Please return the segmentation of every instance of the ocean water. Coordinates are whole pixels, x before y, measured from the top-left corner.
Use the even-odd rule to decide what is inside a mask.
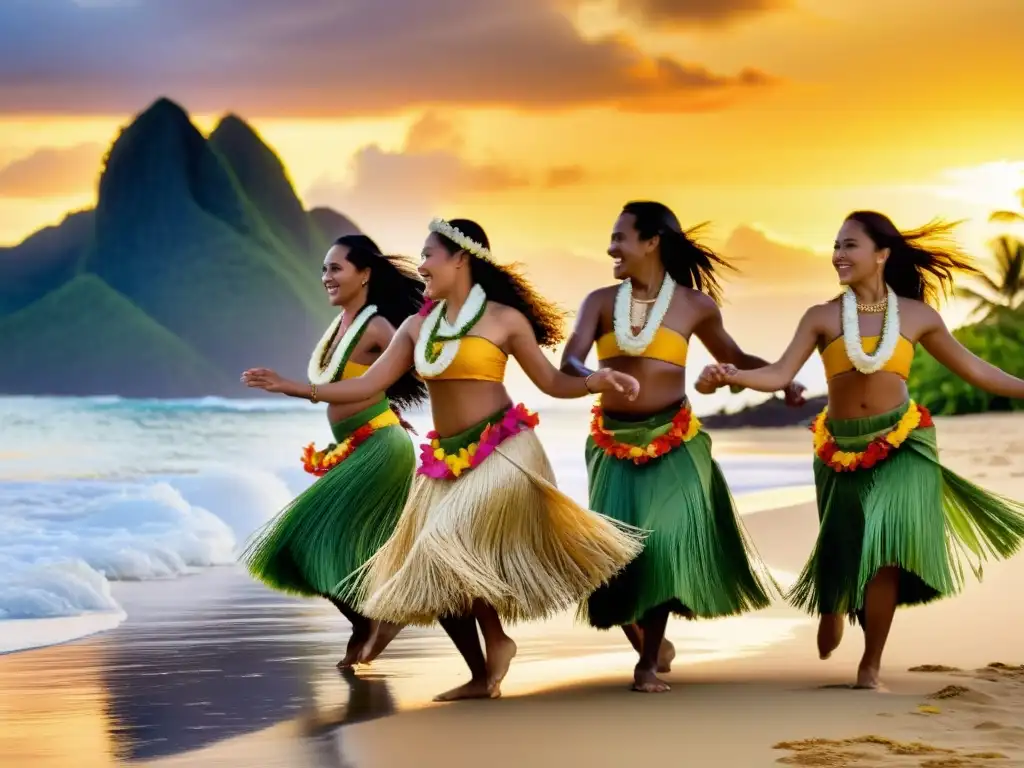
[[[112,398],[0,398],[0,653],[59,642],[113,627],[126,617],[110,590],[110,582],[171,579],[206,568],[232,566],[247,538],[314,479],[302,472],[298,457],[303,446],[312,441],[322,446],[331,438],[322,406],[288,399],[157,401]],[[542,416],[538,432],[550,455],[561,488],[578,500],[586,500],[586,473],[581,454],[588,424],[588,403],[541,400],[532,404]],[[812,481],[806,457],[718,456],[735,494],[805,484]],[[429,428],[429,415],[421,412],[410,417],[422,436]]]

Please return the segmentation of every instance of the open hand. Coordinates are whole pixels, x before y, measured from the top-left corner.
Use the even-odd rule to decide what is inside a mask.
[[[786,405],[790,407],[799,407],[806,403],[806,399],[804,395],[806,391],[806,387],[798,382],[792,381],[783,391],[784,397]]]
[[[241,380],[247,387],[261,389],[268,392],[278,393],[283,391],[283,387],[285,380],[273,370],[264,368],[253,368],[245,371],[241,376]]]
[[[609,368],[601,368],[590,377],[590,387],[595,393],[616,392],[624,395],[631,401],[636,400],[639,393],[640,387],[638,380],[632,376]]]

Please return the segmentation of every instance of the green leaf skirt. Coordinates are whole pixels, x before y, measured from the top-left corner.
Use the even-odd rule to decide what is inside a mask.
[[[814,469],[820,527],[815,549],[787,598],[795,605],[813,614],[847,614],[852,621],[863,608],[866,586],[878,569],[895,566],[900,569],[898,605],[915,605],[958,593],[964,582],[964,564],[968,563],[980,581],[984,559],[1005,558],[1018,551],[1024,538],[1024,504],[990,493],[940,465],[934,426],[914,429],[902,446],[872,468],[838,473],[815,456]],[[894,427],[909,407],[909,402],[894,411],[869,417],[826,422],[840,450],[857,452]]]

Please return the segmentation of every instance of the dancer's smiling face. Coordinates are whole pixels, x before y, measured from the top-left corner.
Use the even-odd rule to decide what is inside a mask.
[[[322,281],[330,302],[332,306],[341,306],[355,298],[369,281],[370,277],[370,272],[369,268],[360,270],[347,258],[350,250],[346,245],[334,245],[328,251],[323,262],[322,273]]]
[[[847,219],[843,224],[836,237],[832,261],[841,285],[848,285],[871,279],[884,269],[885,263],[889,256],[889,248],[879,248],[859,221]]]
[[[444,245],[436,233],[431,233],[426,239],[421,255],[421,261],[418,271],[425,283],[424,296],[436,301],[445,299],[453,290],[460,269],[468,268],[468,254],[462,251],[452,254]]]
[[[650,259],[656,256],[660,238],[656,235],[648,240],[642,240],[636,226],[636,216],[630,213],[622,213],[614,224],[609,247],[607,253],[613,260],[613,273],[616,279],[621,280],[643,274]]]

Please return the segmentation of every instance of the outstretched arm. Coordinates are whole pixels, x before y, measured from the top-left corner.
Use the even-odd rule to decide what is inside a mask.
[[[599,298],[596,292],[588,295],[584,300],[580,308],[572,334],[565,346],[561,362],[561,372],[579,377],[587,377],[594,372],[585,365],[586,359],[596,339],[599,320]]]
[[[626,394],[633,400],[639,394],[639,384],[635,378],[626,374],[605,368],[589,374],[584,377],[568,374],[556,368],[545,356],[538,343],[532,327],[521,313],[511,311],[509,322],[511,327],[508,339],[509,349],[533,383],[544,393],[556,398],[570,399],[583,397],[587,395],[613,391]]]
[[[730,364],[741,370],[760,368],[769,365],[766,360],[744,352],[730,334],[726,331],[720,309],[711,299],[707,298],[706,316],[694,329],[695,334],[705,346],[710,354],[720,363]]]
[[[764,359],[744,352],[725,328],[720,309],[710,298],[701,296],[707,303],[705,319],[696,326],[694,332],[716,360],[742,370],[761,369],[769,365]],[[766,391],[784,390],[787,404],[795,406],[803,404],[805,387],[790,378],[774,389]],[[704,381],[698,380],[696,389],[703,394],[708,394]],[[734,384],[734,391],[742,389],[744,385]],[[793,373],[794,377],[800,366]]]
[[[312,384],[287,380],[267,369],[250,369],[243,374],[242,380],[247,386],[280,393],[297,398],[329,403],[344,404],[362,401],[386,390],[401,378],[414,364],[414,340],[409,327],[415,318],[408,318],[394,334],[384,352],[362,376],[316,387],[315,396]]]
[[[790,344],[777,362],[757,368],[742,370],[735,365],[711,366],[701,376],[702,381],[711,382],[713,388],[725,385],[734,385],[758,391],[770,393],[784,388],[790,383],[813,352],[820,334],[816,308],[812,308],[805,313]]]
[[[969,384],[997,396],[1024,399],[1024,380],[1009,374],[976,356],[953,337],[938,312],[931,310],[933,316],[930,329],[919,338],[921,346],[940,363]]]

